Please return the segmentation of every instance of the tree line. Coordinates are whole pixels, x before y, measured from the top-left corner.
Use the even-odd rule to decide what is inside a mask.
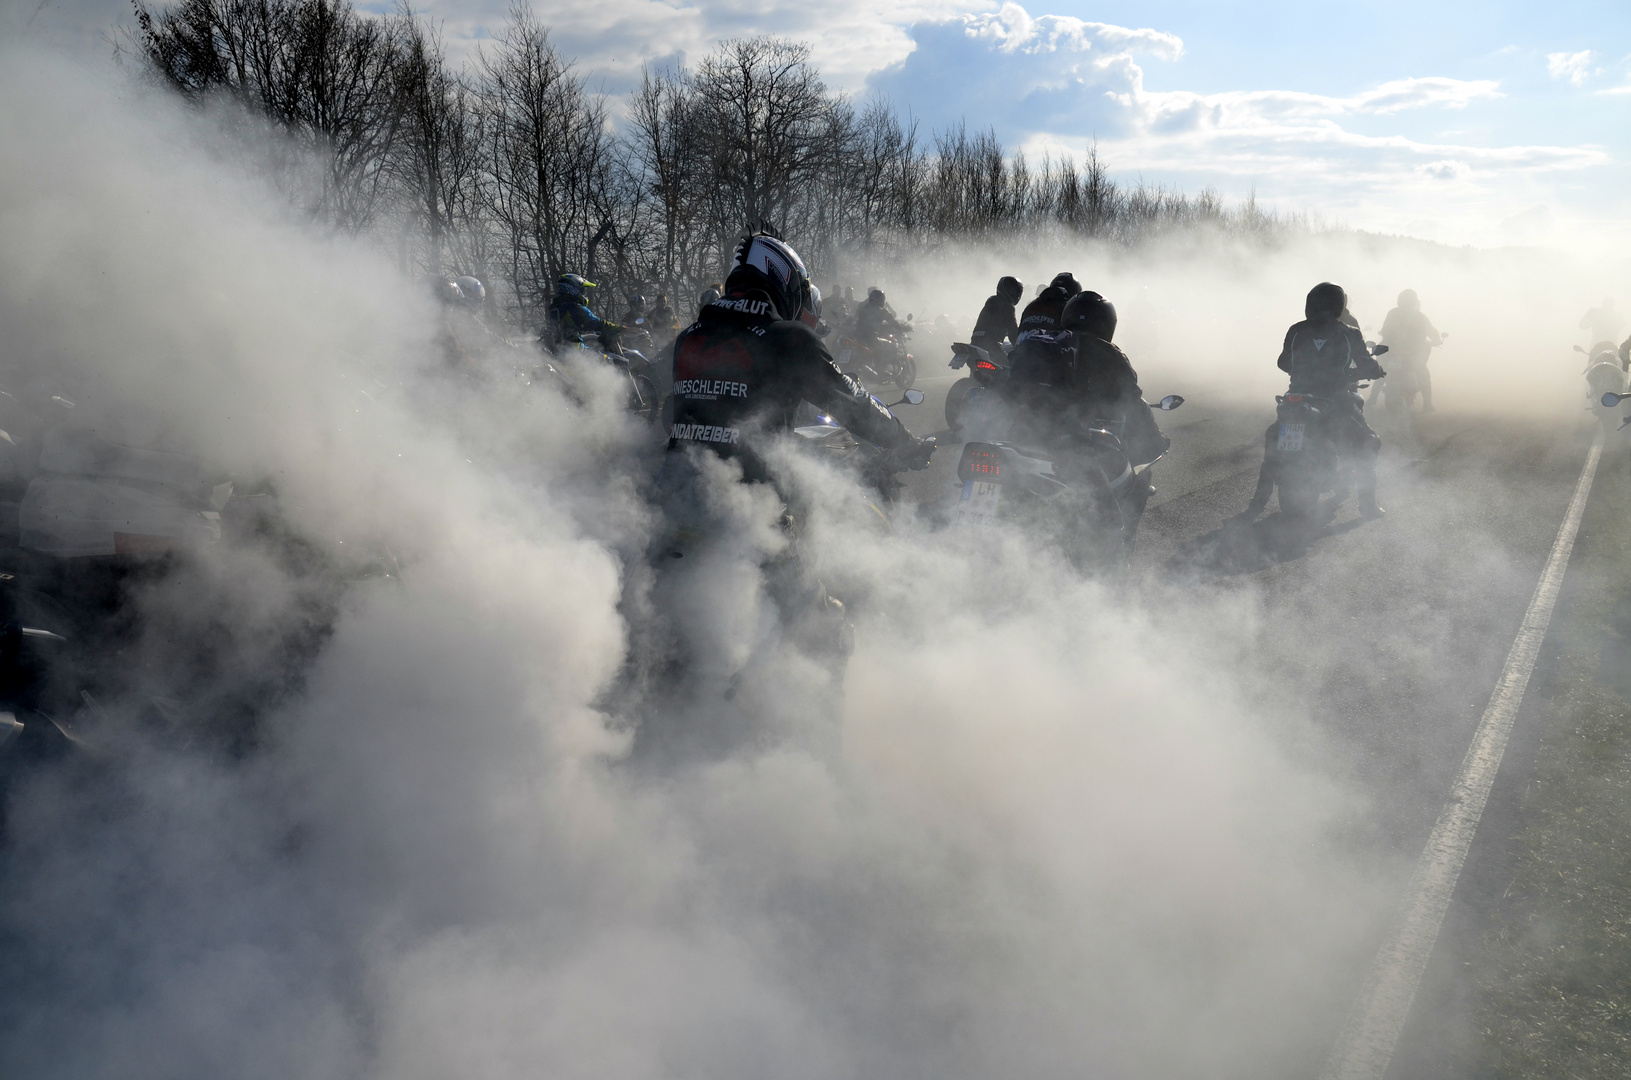
[[[1094,240],[1128,247],[1164,233],[1197,227],[1270,240],[1302,225],[1247,203],[1231,209],[1210,189],[1193,196],[1145,184],[1116,184],[1097,154],[1031,163],[987,132],[959,127],[927,134],[882,98],[858,100],[827,88],[803,44],[765,36],[726,41],[691,67],[648,71],[620,110],[593,91],[530,9],[517,2],[502,30],[466,63],[453,67],[436,30],[406,7],[384,17],[356,11],[347,0],[181,0],[159,9],[138,0],[131,50],[147,73],[200,106],[217,110],[255,166],[312,222],[388,244],[407,272],[481,276],[513,318],[535,320],[562,272],[578,272],[620,294],[667,291],[679,309],[717,277],[743,231],[769,224],[796,245],[820,282],[886,273],[889,266],[963,242]]]

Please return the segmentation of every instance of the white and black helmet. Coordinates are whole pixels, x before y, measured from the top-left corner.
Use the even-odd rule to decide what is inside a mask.
[[[477,277],[467,275],[457,277],[454,281],[460,292],[465,305],[478,312],[482,310],[485,304],[486,292],[484,285]]]
[[[815,299],[807,270],[799,255],[782,240],[766,233],[759,233],[743,238],[737,247],[734,267],[730,276],[740,283],[767,291],[782,318],[792,320],[807,313],[812,323],[819,314],[819,301]],[[726,293],[734,292],[731,282],[727,281]]]

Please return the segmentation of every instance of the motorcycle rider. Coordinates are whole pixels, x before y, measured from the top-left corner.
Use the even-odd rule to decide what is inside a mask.
[[[664,338],[675,329],[675,313],[669,303],[666,292],[657,293],[656,301],[648,316],[648,321],[651,326],[653,335]]]
[[[560,276],[548,309],[549,339],[552,343],[582,342],[584,334],[593,333],[599,334],[604,345],[622,329],[620,325],[600,318],[589,306],[589,294],[597,285],[574,273],[567,273]]]
[[[626,326],[634,325],[643,319],[647,318],[646,305],[646,299],[643,294],[630,294],[629,306],[622,319],[622,324]]]
[[[699,312],[721,297],[723,287],[721,283],[713,282],[699,295]]]
[[[873,288],[868,291],[867,299],[856,314],[856,336],[867,348],[882,342],[886,338],[903,333],[907,329],[897,318],[893,309],[887,302],[882,290]]]
[[[436,342],[438,350],[451,369],[461,371],[472,368],[476,360],[465,342],[470,336],[460,324],[464,321],[464,295],[457,283],[449,277],[436,275],[427,279],[426,283],[437,304]]]
[[[988,355],[1000,350],[1003,340],[1014,341],[1018,335],[1018,322],[1016,316],[1017,302],[1023,295],[1023,283],[1013,276],[1003,276],[997,284],[996,292],[986,300],[969,339],[970,344],[986,350]]]
[[[1381,331],[1381,341],[1398,359],[1389,361],[1397,368],[1412,364],[1419,373],[1424,412],[1433,412],[1430,376],[1427,366],[1431,348],[1442,345],[1442,336],[1422,311],[1419,298],[1414,290],[1406,289],[1399,294],[1396,307],[1387,313]]]
[[[454,283],[459,289],[464,306],[476,317],[484,315],[487,292],[483,283],[477,277],[470,275],[462,275],[454,279]]]
[[[1305,319],[1289,327],[1276,365],[1291,376],[1288,393],[1302,393],[1320,399],[1330,433],[1348,453],[1356,475],[1361,516],[1373,519],[1386,513],[1377,503],[1375,469],[1382,442],[1363,419],[1363,400],[1351,388],[1358,380],[1386,378],[1386,373],[1370,353],[1359,330],[1340,321],[1347,302],[1345,289],[1324,281],[1310,291],[1305,301]],[[1247,523],[1263,511],[1277,481],[1277,440],[1279,425],[1276,421],[1265,430],[1265,452],[1257,488],[1246,510],[1233,521]]]
[[[1072,446],[1083,446],[1088,430],[1105,429],[1118,437],[1127,463],[1135,467],[1153,462],[1171,446],[1143,397],[1137,374],[1128,357],[1112,341],[1118,321],[1115,305],[1096,292],[1088,291],[1076,294],[1062,309],[1058,331],[1037,330],[1025,333],[1015,350],[1009,392],[1026,410],[1027,419],[1038,426],[1033,434],[1054,451],[1068,453]],[[1153,491],[1147,470],[1132,478],[1116,498],[1123,516],[1123,544],[1130,550],[1146,503]]]
[[[1019,329],[1021,333],[1033,330],[1053,331],[1059,329],[1059,321],[1065,306],[1071,298],[1082,292],[1081,287],[1071,272],[1063,272],[1056,275],[1049,284],[1026,306],[1019,320]]]
[[[703,309],[696,323],[680,333],[674,345],[674,419],[669,452],[695,445],[742,462],[745,479],[767,478],[760,451],[769,439],[792,430],[795,410],[803,400],[828,413],[859,438],[890,451],[905,468],[924,469],[936,444],[916,438],[851,376],[840,373],[815,328],[820,316],[820,299],[797,252],[776,236],[762,232],[745,237],[736,248],[735,265],[725,282],[724,295]]]
[[[1611,341],[1617,338],[1624,325],[1624,321],[1612,298],[1605,296],[1600,306],[1587,311],[1580,321],[1578,328],[1589,331],[1591,339],[1588,348],[1601,341]]]
[[[856,436],[890,453],[883,463],[896,468],[926,468],[936,440],[916,438],[854,379],[840,373],[815,329],[820,317],[820,296],[796,251],[770,232],[759,232],[741,239],[722,292],[674,342],[674,423],[657,485],[666,523],[653,554],[660,572],[651,595],[675,628],[663,647],[696,685],[723,688],[730,699],[762,648],[778,640],[796,644],[806,656],[836,659],[849,653],[852,630],[843,605],[816,575],[802,553],[798,490],[785,488],[766,462],[770,446],[793,435],[794,418],[804,400],[829,414]],[[751,591],[767,602],[766,616],[739,624],[718,617],[718,607],[701,599],[745,571],[755,577]],[[774,530],[739,532],[746,506],[765,507],[767,487],[784,508]],[[722,477],[720,460],[753,490],[723,502],[708,489]]]

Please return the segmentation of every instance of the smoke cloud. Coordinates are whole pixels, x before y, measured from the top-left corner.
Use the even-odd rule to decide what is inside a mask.
[[[651,493],[653,434],[619,412],[609,379],[576,401],[512,374],[538,360],[517,346],[478,380],[445,374],[429,299],[364,242],[313,233],[212,149],[211,122],[139,87],[13,49],[0,62],[0,109],[0,301],[5,386],[70,387],[110,433],[194,450],[225,475],[268,483],[301,558],[272,543],[228,544],[140,595],[151,630],[127,700],[110,703],[96,769],[47,773],[11,792],[0,894],[0,1072],[36,1076],[728,1077],[1265,1075],[1309,1071],[1325,1050],[1401,863],[1351,842],[1365,801],[1327,765],[1314,727],[1255,681],[1264,600],[1252,590],[1140,592],[1086,580],[1020,537],[952,538],[902,509],[891,533],[876,528],[851,485],[823,464],[789,461],[810,501],[805,557],[852,604],[858,640],[842,675],[779,629],[759,567],[779,549],[779,503],[718,471],[704,480],[722,539],[673,586],[654,579],[645,556],[664,527]],[[1467,255],[1374,252],[1339,238],[1293,254],[1183,253],[1138,264],[1084,252],[1077,276],[1115,278],[1164,375],[1253,394],[1273,392],[1272,352],[1313,280],[1344,279],[1367,327],[1406,283],[1469,350],[1446,380],[1491,404],[1538,400],[1546,342],[1482,314],[1522,302],[1565,316],[1565,285],[1533,292],[1536,268],[1493,293]],[[986,272],[903,282],[901,297],[971,312],[998,271],[1041,281],[1056,268],[992,263]],[[121,720],[149,693],[186,693],[197,731],[162,735]],[[222,750],[218,709],[248,684],[251,746]],[[1404,277],[1403,267],[1437,273],[1443,295]]]

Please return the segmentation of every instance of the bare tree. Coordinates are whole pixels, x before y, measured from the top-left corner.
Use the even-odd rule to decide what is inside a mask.
[[[412,11],[404,7],[403,53],[398,75],[405,120],[396,175],[406,204],[401,236],[420,240],[419,262],[426,271],[443,274],[457,268],[465,273],[485,270],[490,254],[484,215],[479,201],[483,135],[482,118],[470,87],[446,66],[439,37],[413,18]]]
[[[587,94],[582,82],[552,46],[546,30],[528,8],[513,7],[510,21],[491,49],[480,56],[478,79],[485,112],[484,199],[487,209],[509,238],[509,278],[519,304],[535,308],[547,301],[550,284],[562,273],[587,267],[592,242],[597,244],[608,232],[604,211],[606,200],[595,197],[607,189],[614,160],[603,104]]]
[[[380,205],[402,121],[396,72],[405,20],[359,16],[346,0],[184,0],[156,14],[136,0],[140,45],[156,71],[178,90],[196,98],[218,91],[228,94],[252,113],[268,118],[317,168],[315,190],[290,191],[295,198],[305,200],[312,215],[336,227],[357,233],[369,225]]]
[[[406,6],[388,15],[358,13],[347,0],[178,0],[159,11],[135,0],[139,28],[133,41],[149,72],[194,102],[226,102],[243,151],[313,219],[333,228],[395,241],[403,268],[499,275],[507,304],[521,319],[533,318],[564,271],[601,277],[615,291],[655,287],[691,291],[720,276],[737,236],[771,223],[796,243],[817,275],[883,272],[904,260],[933,257],[951,241],[1054,243],[1080,238],[1130,247],[1171,231],[1220,230],[1269,242],[1306,222],[1263,212],[1254,199],[1231,211],[1210,188],[1193,197],[1141,182],[1126,188],[1112,181],[1095,145],[1080,159],[1045,157],[1038,167],[1006,149],[992,130],[971,133],[962,123],[922,141],[916,123],[877,97],[856,105],[824,85],[803,44],[765,37],[725,41],[690,70],[647,71],[614,134],[605,100],[590,93],[529,7],[518,1],[502,31],[469,68],[450,70],[437,35]]]

